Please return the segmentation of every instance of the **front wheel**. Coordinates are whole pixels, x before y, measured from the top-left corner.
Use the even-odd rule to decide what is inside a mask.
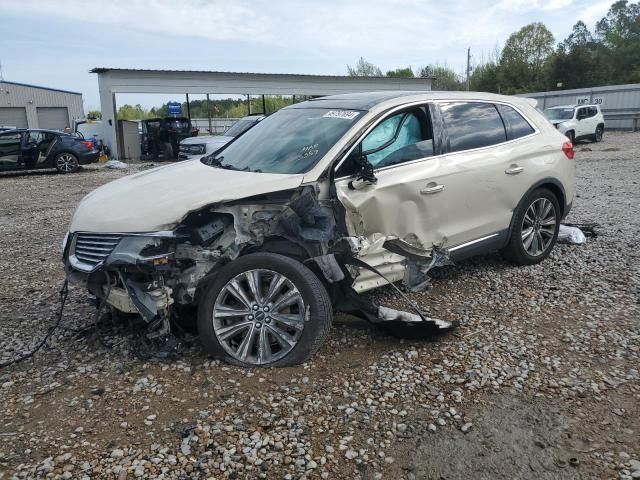
[[[204,289],[198,311],[198,331],[204,345],[210,354],[227,362],[246,367],[290,366],[302,363],[318,350],[328,334],[333,318],[332,306],[325,288],[313,272],[299,262],[283,255],[268,253],[255,253],[240,257],[222,267],[211,284]]]
[[[575,135],[574,131],[569,131],[565,133],[565,135],[569,140],[572,144],[575,144]]]
[[[516,263],[524,265],[530,265],[538,263],[545,259],[550,253],[557,239],[561,216],[561,212],[558,200],[552,192],[544,188],[538,188],[528,195],[518,208],[514,217],[509,242],[503,251],[504,256]]]
[[[59,173],[71,173],[76,171],[79,167],[79,163],[77,158],[73,153],[64,152],[57,155],[54,160],[54,165],[56,169]]]

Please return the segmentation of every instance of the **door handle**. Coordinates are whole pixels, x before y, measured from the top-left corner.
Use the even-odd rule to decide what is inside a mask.
[[[425,188],[420,191],[421,194],[433,194],[438,193],[443,191],[445,187],[445,185],[441,184],[436,184],[433,182],[428,184]]]
[[[515,165],[513,165],[506,169],[505,172],[506,174],[511,175],[516,175],[524,171],[524,167],[520,167]]]

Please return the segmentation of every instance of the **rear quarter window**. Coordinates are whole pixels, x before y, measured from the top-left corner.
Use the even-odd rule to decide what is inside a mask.
[[[454,102],[450,103],[440,104],[443,122],[448,135],[449,153],[495,145],[506,141],[506,133],[504,124],[494,104],[475,102]]]
[[[511,140],[523,137],[534,133],[534,129],[525,118],[521,115],[513,108],[509,106],[499,104],[497,107],[504,121],[507,132],[507,138]]]

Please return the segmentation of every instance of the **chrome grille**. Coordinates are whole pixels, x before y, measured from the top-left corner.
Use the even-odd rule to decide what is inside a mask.
[[[70,254],[72,259],[76,261],[74,266],[80,270],[91,271],[108,257],[123,237],[117,234],[89,233],[78,233],[73,242]]]

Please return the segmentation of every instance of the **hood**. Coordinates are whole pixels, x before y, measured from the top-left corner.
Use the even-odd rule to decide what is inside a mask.
[[[190,144],[188,145],[197,144],[225,144],[232,140],[235,137],[225,136],[218,136],[211,135],[207,136],[190,137],[181,141],[180,144]]]
[[[302,183],[303,175],[272,174],[237,171],[211,167],[203,164],[197,159],[156,168],[113,181],[89,193],[80,203],[73,216],[69,231],[110,232],[146,232],[171,229],[189,212],[214,203],[245,198],[250,196],[296,188]]]

